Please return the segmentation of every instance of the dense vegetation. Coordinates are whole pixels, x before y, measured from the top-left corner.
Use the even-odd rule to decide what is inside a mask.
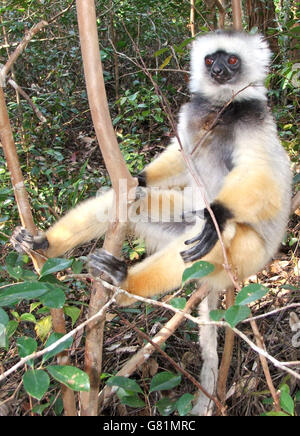
[[[11,77],[28,95],[47,120],[42,123],[25,99],[7,84],[5,90],[10,118],[35,221],[41,229],[46,229],[64,212],[110,183],[99,150],[89,112],[82,67],[75,6],[74,5],[35,37],[14,66]],[[191,40],[189,21],[190,2],[180,0],[112,0],[108,1],[98,0],[97,4],[100,49],[111,116],[122,152],[132,174],[136,175],[153,156],[165,147],[173,133],[158,95],[141,67],[141,57],[169,102],[175,118],[181,104],[188,99],[189,44]],[[296,1],[258,0],[244,3],[244,29],[263,32],[269,40],[274,52],[272,68],[268,78],[269,98],[282,142],[289,153],[295,175],[295,193],[299,187],[299,138],[297,134],[299,123],[299,21]],[[5,341],[0,342],[0,373],[11,366],[26,349],[35,350],[24,343],[24,337],[34,339],[41,346],[51,339],[50,304],[46,298],[34,302],[11,300],[5,310],[0,308],[0,325],[6,325]],[[9,243],[11,232],[20,221],[4,156],[0,147],[0,243],[1,247],[0,286],[35,279],[28,256],[20,256],[13,252]],[[299,277],[299,215],[293,215],[276,264],[259,276],[258,281],[267,285],[272,292],[262,305],[264,310],[300,300],[296,290]],[[0,62],[4,64],[27,30],[42,19],[49,20],[71,3],[67,0],[51,1],[7,0],[0,8]],[[236,352],[234,366],[238,364],[248,369],[233,369],[230,384],[242,380],[231,395],[229,415],[255,415],[272,409],[267,400],[269,396],[261,371],[253,368],[258,357],[242,343]],[[22,387],[19,393],[18,385],[23,375],[21,368],[19,373],[15,373],[5,387],[0,385],[0,404],[14,394],[13,401],[7,401],[9,413],[17,415],[35,413],[62,414],[62,407],[58,394],[59,388],[53,381],[46,396],[39,402],[31,400]],[[139,343],[135,334],[124,338],[126,330],[117,311],[105,338],[107,352],[104,357],[103,379],[113,375]],[[179,360],[197,378],[199,363],[190,359],[197,351],[196,326],[188,321],[166,346],[166,350],[175,360]],[[64,301],[64,310],[70,327],[85,318],[90,291],[85,282],[74,279],[68,282],[71,290]],[[264,322],[263,329],[267,337],[272,334],[273,322],[278,326],[270,341],[270,349],[284,360],[300,360],[299,349],[290,347],[288,352],[277,345],[286,342],[291,335],[287,317]],[[140,306],[125,311],[132,322],[148,333],[155,324],[166,321],[167,312]],[[215,28],[217,16],[210,2],[196,1],[196,33]],[[154,405],[162,396],[150,394],[147,403],[123,399],[124,406],[115,405],[105,411],[108,415],[124,413],[125,406],[135,415],[137,408],[145,408],[144,415],[153,414]],[[144,241],[129,239],[122,250],[130,263],[144,255]],[[84,264],[92,244],[70,253],[78,260],[63,265],[71,268],[74,275],[84,271]],[[279,371],[274,377],[277,389],[283,382],[288,397],[293,398],[297,391],[295,380]],[[142,368],[136,378],[143,390],[147,389],[157,369],[154,362],[151,366]],[[184,379],[180,385],[176,381],[172,399],[182,399],[184,392],[194,393],[194,386]],[[73,363],[81,368],[83,341],[79,338],[73,350]],[[185,397],[180,404],[173,402],[171,412],[185,414],[192,397]],[[158,356],[160,370],[174,371],[170,364]],[[112,354],[111,344],[124,348],[123,354]],[[170,403],[162,402],[158,411],[165,415]],[[285,411],[294,415],[294,409],[286,407]],[[228,7],[227,24],[232,20]],[[137,43],[138,52],[132,43],[131,38]],[[261,307],[258,303],[253,309],[259,311]]]

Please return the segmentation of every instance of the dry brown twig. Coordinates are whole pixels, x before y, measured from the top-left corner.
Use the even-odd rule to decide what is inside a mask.
[[[123,200],[120,196],[120,181],[127,181],[128,192],[132,194],[138,183],[130,174],[120,151],[110,117],[104,82],[99,47],[96,19],[95,0],[77,0],[76,4],[82,55],[87,92],[93,122],[100,149],[115,192],[116,215],[114,223],[110,223],[105,236],[104,247],[109,252],[118,257],[120,254],[125,234],[125,223],[120,223],[118,213],[120,209],[119,205]],[[88,325],[85,348],[85,369],[90,379],[90,392],[81,392],[81,416],[98,416],[98,397],[102,364],[102,356],[103,334],[105,317],[103,313],[102,319]],[[90,317],[99,311],[107,300],[107,294],[101,282],[95,280],[93,285],[89,308]],[[135,198],[126,198],[127,203]]]
[[[130,327],[140,336],[145,340],[151,344],[165,359],[169,361],[174,368],[192,382],[196,388],[206,395],[210,400],[214,402],[218,410],[221,415],[225,416],[225,409],[217,397],[210,394],[206,391],[198,381],[181,366],[176,363],[162,348],[149,338],[149,336],[139,329],[133,324],[131,323],[122,316],[120,312],[117,312],[119,316],[126,325]]]
[[[33,102],[30,98],[28,94],[12,79],[9,79],[8,82],[19,94],[23,96],[23,97],[28,103],[32,108],[34,112],[39,119],[42,123],[45,123],[47,120],[41,112]]]

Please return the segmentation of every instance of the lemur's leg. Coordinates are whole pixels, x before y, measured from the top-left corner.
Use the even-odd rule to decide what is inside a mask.
[[[126,264],[102,249],[94,252],[90,258],[90,265],[95,275],[100,275],[104,271],[113,283],[133,294],[149,297],[177,289],[181,286],[183,271],[194,262],[185,263],[180,253],[187,247],[184,242],[197,231],[201,231],[204,223],[200,221],[159,251],[127,270]],[[251,227],[232,223],[223,232],[223,241],[234,273],[240,281],[259,269],[265,262],[264,242],[261,238]],[[201,259],[214,264],[214,271],[201,280],[214,290],[222,290],[232,284],[230,277],[224,269],[224,256],[219,240],[210,252]],[[124,296],[117,302],[121,305],[133,304],[133,299]]]
[[[12,238],[12,242],[17,251],[22,251],[22,245],[32,250],[44,249],[46,257],[56,257],[62,255],[69,250],[75,247],[91,240],[102,236],[107,229],[109,220],[109,214],[113,201],[113,191],[110,190],[101,195],[83,202],[69,212],[59,220],[42,235],[32,237],[24,228],[17,227],[13,233]]]

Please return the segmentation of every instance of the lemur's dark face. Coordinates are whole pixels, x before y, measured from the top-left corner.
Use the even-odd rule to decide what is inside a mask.
[[[225,84],[233,81],[238,75],[241,70],[241,60],[237,55],[228,53],[224,51],[218,51],[210,55],[207,55],[204,60],[207,70],[210,76],[213,80],[219,84]]]

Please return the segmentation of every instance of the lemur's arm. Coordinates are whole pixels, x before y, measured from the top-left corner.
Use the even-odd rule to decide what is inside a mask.
[[[179,145],[176,139],[173,139],[171,143],[164,152],[160,154],[157,158],[146,167],[139,176],[139,182],[141,186],[155,186],[163,188],[167,188],[178,187],[182,188],[186,186],[188,182],[186,167],[181,153]]]
[[[248,224],[254,224],[271,219],[277,214],[282,205],[282,194],[280,188],[274,179],[271,169],[266,165],[262,165],[259,161],[246,164],[248,166],[240,165],[233,169],[226,177],[223,187],[214,202],[210,205],[222,233],[228,223],[232,222]],[[186,241],[187,245],[197,242],[193,247],[183,252],[182,256],[185,262],[194,261],[201,258],[209,252],[214,246],[218,239],[217,231],[209,213],[206,208],[204,214],[205,215],[206,223],[201,233],[191,239]]]

